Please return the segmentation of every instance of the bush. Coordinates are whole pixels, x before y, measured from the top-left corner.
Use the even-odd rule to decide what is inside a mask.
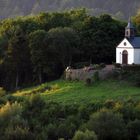
[[[93,76],[93,80],[94,82],[99,81],[99,73],[100,72],[96,71]]]
[[[0,100],[0,107],[4,106],[2,105],[5,104],[6,104],[7,100],[3,97],[1,97]]]
[[[134,74],[134,79],[135,81],[134,80],[135,86],[140,87],[140,72],[138,72]]]
[[[100,68],[105,68],[107,66],[103,63],[101,63],[100,66]]]
[[[59,85],[57,84],[51,86],[51,90],[56,90],[60,89]]]
[[[7,123],[13,118],[19,116],[21,116],[22,110],[22,106],[18,103],[16,102],[11,104],[8,102],[7,101],[6,105],[5,105],[1,108],[0,109],[0,122],[3,123]]]
[[[34,108],[39,108],[40,109],[44,107],[45,103],[45,101],[40,97],[42,96],[37,95],[33,95],[29,98],[29,102],[28,102],[31,107]]]
[[[80,131],[76,131],[76,132],[72,140],[97,140],[97,137],[94,131],[85,130],[87,131],[84,132]]]
[[[26,99],[23,115],[24,113],[24,116],[29,118],[32,119],[32,115],[33,116],[38,118],[42,116],[39,115],[37,115],[41,113],[43,109],[46,104],[44,100],[38,95],[32,95],[27,101]]]
[[[134,109],[135,113],[135,117],[140,120],[140,103],[138,103],[135,107]]]
[[[125,131],[125,127],[124,122],[121,115],[119,114],[114,114],[113,112],[106,110],[100,110],[102,111],[93,114],[90,119],[88,123],[87,124],[87,128],[88,126],[89,130],[91,130],[95,131],[95,132],[98,136],[99,140],[120,140],[124,138]]]
[[[78,114],[81,119],[88,120],[89,119],[90,111],[89,113],[89,108],[86,107],[88,106],[82,105],[79,107]]]
[[[126,65],[121,68],[125,71],[140,71],[140,65]]]
[[[122,78],[121,74],[121,70],[114,69],[112,72],[114,72],[112,74],[112,78],[121,80]]]
[[[114,64],[115,68],[122,68],[122,67],[120,63],[116,63]]]
[[[85,85],[88,86],[90,86],[92,82],[93,81],[89,78],[88,77],[85,81]]]
[[[54,124],[50,124],[47,126],[47,130],[46,130],[48,137],[49,140],[58,140],[57,131],[57,126]]]
[[[2,97],[6,95],[6,91],[1,87],[0,88],[0,97]]]
[[[123,119],[127,122],[130,120],[134,120],[135,118],[135,113],[134,109],[133,104],[129,103],[125,104],[122,104],[121,108],[117,111],[119,112],[123,115]]]
[[[8,127],[7,129],[6,127],[5,135],[5,139],[8,140],[26,140],[24,139],[28,140],[33,139],[33,137],[32,133],[29,132],[29,128],[24,127],[26,128],[18,127]]]
[[[74,123],[70,121],[68,123],[67,120],[64,124],[64,122],[61,124],[59,126],[57,130],[59,131],[57,131],[58,133],[58,137],[63,137],[65,139],[71,139],[73,137],[75,130],[76,132],[76,127]]]
[[[130,121],[127,126],[128,134],[130,140],[137,140],[138,135],[140,135],[140,120],[133,120],[135,121]]]
[[[104,106],[109,109],[112,109],[115,105],[115,104],[114,100],[106,100]]]
[[[21,96],[15,96],[9,94],[3,98],[11,103],[18,102],[19,102],[19,103],[24,101],[25,99]]]
[[[100,69],[100,65],[98,64],[94,64],[93,67],[95,69]]]

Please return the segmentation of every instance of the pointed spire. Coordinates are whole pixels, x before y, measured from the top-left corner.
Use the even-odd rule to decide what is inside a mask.
[[[134,27],[131,21],[131,17],[129,17],[128,23],[126,28],[128,29],[132,28],[130,29],[134,29]]]

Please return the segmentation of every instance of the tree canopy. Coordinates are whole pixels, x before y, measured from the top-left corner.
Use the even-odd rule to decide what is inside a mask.
[[[0,22],[0,62],[0,84],[8,89],[18,88],[32,83],[39,83],[58,78],[61,76],[65,68],[70,65],[73,66],[80,62],[101,63],[111,63],[115,61],[115,49],[116,45],[120,42],[123,37],[124,33],[124,28],[126,23],[120,21],[113,18],[109,15],[104,14],[99,17],[89,16],[87,13],[86,9],[82,9],[72,10],[64,12],[45,13],[41,13],[36,16],[19,17],[12,19],[6,19]]]

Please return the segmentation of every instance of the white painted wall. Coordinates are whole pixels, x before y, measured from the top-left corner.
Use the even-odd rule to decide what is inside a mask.
[[[134,49],[134,63],[136,64],[140,64],[140,49]]]
[[[118,63],[122,64],[122,54],[125,49],[128,53],[128,64],[130,64],[134,63],[134,49],[132,48],[127,48],[129,49],[123,48],[116,48],[116,63]]]
[[[121,42],[117,47],[118,48],[133,48],[133,47],[127,39],[128,38],[124,38]]]
[[[125,49],[128,53],[128,64],[130,64],[134,63],[134,48],[133,47],[126,38],[117,46],[116,51],[116,63],[118,63],[122,64],[122,54]]]
[[[116,63],[118,63],[122,64],[122,54],[125,49],[128,53],[128,64],[133,64],[131,63],[140,64],[140,49],[134,49],[133,47],[127,39],[126,38],[117,46],[116,51]]]

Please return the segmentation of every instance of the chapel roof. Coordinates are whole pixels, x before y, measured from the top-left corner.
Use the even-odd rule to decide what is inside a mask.
[[[134,48],[140,48],[140,37],[136,37],[132,38],[129,38],[128,40]]]

